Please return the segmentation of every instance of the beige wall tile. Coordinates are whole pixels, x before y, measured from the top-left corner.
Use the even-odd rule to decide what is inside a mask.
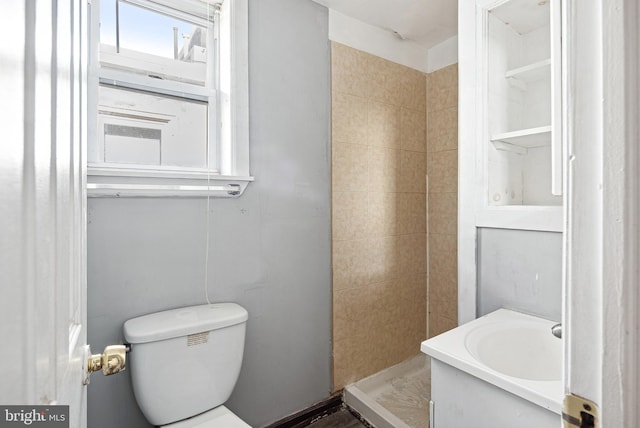
[[[366,57],[366,74],[368,82],[368,99],[376,101],[386,103],[386,93],[385,84],[391,73],[388,61],[373,55],[367,54]]]
[[[371,273],[368,271],[369,267],[369,257],[367,244],[367,240],[350,240],[346,241],[333,241],[333,287],[334,291],[362,286],[368,284],[371,278]]]
[[[452,276],[447,273],[440,273],[435,270],[431,272],[429,283],[429,295],[432,308],[436,308],[436,315],[446,316],[453,319],[457,319],[457,290],[456,277]]]
[[[363,377],[379,371],[393,364],[393,358],[392,351],[396,342],[397,331],[390,334],[388,327],[390,320],[390,315],[389,306],[395,304],[394,296],[398,287],[397,279],[377,283],[374,288],[370,289],[370,293],[375,293],[376,299],[376,304],[370,318],[367,321],[371,330],[376,332],[371,338],[370,347],[370,356],[366,359],[367,361]]]
[[[429,192],[457,192],[458,173],[457,160],[458,150],[449,150],[451,151],[434,152],[429,154],[427,164],[427,174],[429,177]]]
[[[373,192],[369,192],[366,223],[367,227],[367,235],[370,237],[379,237],[395,235],[397,232],[397,217],[399,213],[397,202],[397,194],[392,192]]]
[[[433,298],[430,299],[430,307],[432,315],[438,317],[438,316],[447,318],[453,320],[457,320],[458,316],[457,297],[454,293],[454,296],[445,299],[437,300]]]
[[[332,294],[333,295],[332,306],[332,321],[333,325],[332,332],[332,338],[333,342],[343,342],[349,338],[349,329],[350,321],[353,317],[353,306],[351,303],[353,299],[352,296],[362,293],[359,288],[352,288],[350,289],[334,290]]]
[[[332,42],[333,138],[332,166],[333,260],[333,348],[333,377],[335,390],[419,353],[420,342],[427,336],[426,276],[427,278],[425,179],[426,173],[439,174],[430,190],[451,193],[443,196],[432,196],[431,226],[450,233],[456,225],[445,222],[449,213],[455,216],[457,183],[457,118],[445,109],[457,106],[457,66],[428,76],[414,70]],[[456,289],[456,283],[451,281],[452,255],[456,251],[448,247],[456,238],[452,233],[448,240],[443,238],[436,242],[436,252],[430,261],[435,264],[436,298],[447,299]],[[433,327],[439,330],[451,327],[456,316],[456,301],[441,301],[433,315],[438,317]],[[435,156],[433,162],[427,163],[426,151],[443,151]],[[427,127],[427,109],[431,112],[432,128]],[[433,96],[433,102],[428,102],[427,95]]]
[[[448,193],[429,193],[429,233],[434,234],[444,234],[457,235],[457,193],[450,192]]]
[[[403,96],[403,77],[409,68],[399,64],[390,61],[386,61],[386,73],[387,73],[384,87],[385,93],[384,102],[400,107],[404,101]]]
[[[422,307],[418,307],[413,301],[409,302],[409,295],[416,295],[411,291],[416,288],[415,282],[415,276],[404,276],[400,275],[390,281],[381,284],[382,304],[376,316],[376,320],[371,320],[372,324],[379,330],[374,341],[376,349],[372,373],[400,362],[419,353],[420,337],[425,337],[426,333],[426,308],[423,301]]]
[[[371,283],[378,283],[391,280],[397,275],[400,268],[399,252],[398,245],[398,240],[396,236],[388,236],[384,237],[374,238],[367,240],[367,270]]]
[[[398,218],[397,231],[398,234],[420,233],[426,233],[426,198],[424,193],[398,193],[397,201],[397,220]]]
[[[332,90],[340,93],[352,95],[364,98],[368,96],[368,81],[366,72],[367,68],[366,59],[366,53],[332,41],[331,46],[331,58]]]
[[[400,128],[400,108],[389,104],[385,104],[377,102],[369,102],[367,115],[368,119],[368,142],[370,146],[399,148],[401,135]]]
[[[449,330],[457,325],[457,149],[458,142],[457,127],[457,65],[452,65],[429,75],[428,80],[427,108],[428,112],[427,129],[427,146],[428,156],[427,171],[429,178],[429,298],[430,304],[429,313],[430,337]]]
[[[368,147],[368,190],[371,192],[393,192],[397,191],[399,178],[400,156],[400,150],[381,147]]]
[[[406,275],[421,273],[425,273],[427,265],[426,254],[426,234],[408,234],[406,235],[399,235],[398,239],[399,251],[398,257],[399,261],[398,263],[401,274]]]
[[[393,327],[395,334],[396,347],[394,363],[398,363],[419,353],[421,342],[426,339],[426,318],[426,274],[414,274],[412,275],[401,275],[399,278],[399,283],[402,287],[398,287],[399,301],[397,305],[398,309],[394,314]]]
[[[356,381],[355,373],[351,370],[345,357],[345,353],[343,349],[343,342],[338,343],[334,341],[332,345],[333,355],[332,362],[333,392],[337,392],[344,388],[348,384]]]
[[[457,327],[457,320],[450,319],[443,317],[434,316],[430,317],[429,332],[429,337],[433,337]]]
[[[458,103],[458,86],[456,85],[445,87],[441,87],[435,86],[428,82],[427,87],[427,111],[430,112],[436,111],[453,107],[457,107]]]
[[[426,75],[423,73],[402,65],[388,61],[372,55],[367,54],[366,62],[367,76],[369,83],[369,98],[373,100],[397,106],[403,106],[412,109],[426,111]]]
[[[401,149],[417,152],[422,152],[426,151],[426,143],[427,133],[426,129],[427,123],[424,111],[412,110],[404,108],[401,111],[400,127],[401,131]]]
[[[432,111],[428,113],[427,138],[427,151],[431,152],[449,150],[456,150],[458,146],[458,138],[457,107],[451,107],[441,110]]]
[[[415,273],[417,274],[401,275],[399,278],[403,285],[400,292],[401,298],[401,305],[403,313],[398,313],[399,317],[403,319],[402,323],[406,329],[409,329],[423,337],[426,335],[426,315],[427,281],[425,273]]]
[[[426,188],[426,153],[403,151],[400,154],[400,186],[399,191],[404,192],[409,192],[424,193]]]
[[[334,308],[348,315],[334,315],[334,330],[348,330],[346,334],[334,331],[334,390],[339,389],[350,383],[376,372],[388,366],[385,361],[383,348],[390,338],[385,333],[386,318],[380,314],[385,313],[384,308],[388,303],[386,297],[392,295],[390,291],[394,284],[390,282],[383,282],[334,294]]]
[[[337,92],[332,92],[332,139],[334,146],[340,143],[367,144],[367,103],[366,99],[344,94]]]
[[[402,96],[402,106],[411,109],[418,110],[424,112],[426,111],[427,78],[424,73],[405,67],[405,70],[401,78],[402,85],[400,89]]]
[[[458,106],[458,80],[457,75],[458,71],[457,64],[453,64],[444,68],[431,73],[427,77],[427,111],[430,112]]]
[[[440,213],[444,214],[457,215],[457,192],[441,193],[431,192],[429,195],[429,213],[431,214]]]
[[[354,324],[360,324],[360,321],[350,322],[349,338],[346,340],[334,341],[333,346],[334,368],[334,391],[340,390],[345,386],[359,380],[365,370],[363,366],[366,364],[367,359],[366,354],[370,345],[365,334],[358,333],[353,330]]]
[[[456,63],[435,71],[428,75],[429,85],[438,88],[442,88],[446,87],[457,86],[458,82],[457,83],[458,69],[458,64]]]
[[[388,61],[385,61],[384,72],[385,70],[384,95],[383,102],[397,106],[401,106],[403,103],[403,91],[405,75],[407,68],[399,64]]]
[[[430,298],[436,301],[441,301],[451,299],[457,299],[457,239],[455,235],[451,235],[429,234],[429,286]]]
[[[367,189],[368,183],[368,158],[367,147],[354,144],[335,144],[332,148],[332,187],[333,191],[363,191]]]
[[[370,286],[365,284],[357,287],[339,290],[335,290],[333,294],[334,304],[334,322],[338,322],[339,331],[348,330],[358,331],[359,325],[353,323],[363,318],[369,316],[368,313],[372,310],[373,306],[372,300],[376,298],[369,291]],[[341,337],[334,337],[337,339],[341,339]]]
[[[344,240],[364,239],[367,235],[368,211],[368,196],[367,192],[334,192],[332,196],[332,226],[333,240],[337,241]]]

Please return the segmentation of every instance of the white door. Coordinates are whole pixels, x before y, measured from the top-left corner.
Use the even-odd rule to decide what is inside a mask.
[[[0,404],[5,405],[41,405],[68,404],[70,408],[70,427],[86,427],[86,389],[83,385],[83,354],[86,342],[85,203],[86,88],[87,2],[79,0],[3,0],[0,6],[0,85],[0,115],[2,124],[0,142],[0,315],[0,346],[3,351],[3,361],[0,365]]]
[[[640,12],[637,0],[613,0],[599,1],[563,0],[565,15],[566,71],[570,90],[566,98],[567,132],[568,224],[566,238],[566,287],[564,319],[565,353],[565,390],[568,395],[586,398],[596,404],[596,418],[600,427],[637,427],[640,414],[638,403],[640,396],[640,304],[638,286],[640,279],[640,196],[639,99],[638,84],[640,77],[638,65]]]

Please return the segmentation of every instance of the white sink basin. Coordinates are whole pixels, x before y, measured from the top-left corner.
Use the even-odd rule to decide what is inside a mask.
[[[420,349],[432,358],[541,407],[561,415],[564,396],[562,377],[562,340],[552,335],[551,328],[555,322],[505,309],[500,309],[423,342]]]
[[[507,325],[495,323],[480,326],[470,331],[467,335],[465,345],[468,351],[478,360],[491,369],[509,376],[536,381],[560,381],[562,374],[562,341],[554,336],[547,326],[542,326],[536,322],[518,321]]]

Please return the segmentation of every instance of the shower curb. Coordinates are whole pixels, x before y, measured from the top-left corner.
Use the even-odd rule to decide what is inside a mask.
[[[358,388],[354,383],[345,387],[344,392],[344,400],[346,405],[355,411],[370,424],[377,428],[411,428],[406,423],[394,415],[370,397],[364,392]]]

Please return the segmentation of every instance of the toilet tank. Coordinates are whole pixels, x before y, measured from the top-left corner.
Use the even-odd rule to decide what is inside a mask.
[[[163,425],[191,417],[223,404],[230,396],[238,378],[243,356],[247,311],[235,303],[219,303],[182,308],[150,314],[129,320],[124,323],[124,337],[131,346],[129,362],[134,392],[138,405],[149,422],[154,425]]]

